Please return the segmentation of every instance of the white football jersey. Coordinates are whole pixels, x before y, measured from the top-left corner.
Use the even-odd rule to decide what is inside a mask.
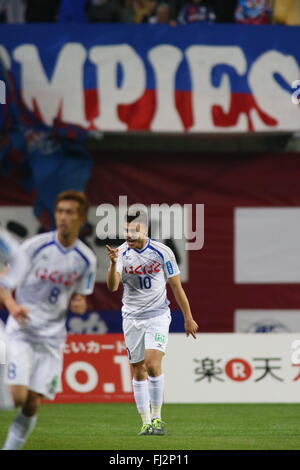
[[[8,269],[4,274],[0,274],[0,286],[4,287],[5,289],[12,290],[22,281],[25,274],[27,270],[28,265],[28,261],[27,256],[22,250],[18,242],[5,230],[1,229],[0,232],[0,260],[1,264],[8,264]]]
[[[95,254],[83,243],[78,238],[72,246],[65,248],[58,240],[56,231],[34,236],[23,243],[22,247],[29,257],[30,265],[25,280],[16,290],[16,301],[28,309],[29,318],[24,326],[19,324],[13,317],[9,316],[7,327],[7,335],[17,335],[23,339],[33,342],[45,342],[54,346],[60,346],[65,337],[65,313],[70,301],[71,296],[75,293],[85,295],[92,294],[94,287],[97,261]]]
[[[118,249],[118,257],[116,269],[120,274],[124,288],[123,297],[122,316],[125,318],[146,319],[160,315],[164,313],[168,307],[169,303],[166,292],[166,283],[168,279],[180,273],[173,251],[161,242],[148,239],[146,246],[141,250],[129,248],[127,242],[123,243]]]

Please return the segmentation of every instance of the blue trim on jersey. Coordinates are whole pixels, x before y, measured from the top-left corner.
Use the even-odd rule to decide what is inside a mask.
[[[93,273],[91,272],[88,277],[87,282],[87,287],[85,287],[89,290],[90,290],[93,278]]]
[[[129,252],[130,248],[127,248],[122,254],[123,257],[127,252],[128,250]]]
[[[74,247],[64,249],[60,244],[55,241],[54,242],[54,243],[59,250],[62,254],[66,254],[70,252]]]
[[[141,250],[135,249],[133,250],[139,253],[142,253],[143,252],[149,247],[150,243],[150,239],[149,238],[147,245]]]
[[[157,252],[162,258],[164,262],[164,257],[162,253],[151,245],[149,245],[149,248],[154,251]]]
[[[67,247],[62,246],[58,239],[58,235],[57,231],[53,231],[53,240],[55,244],[60,251],[61,253],[66,254],[70,252],[76,248],[77,240],[77,238],[75,241],[71,246]]]
[[[74,249],[84,260],[87,264],[88,268],[90,265],[90,263],[87,257],[76,247]]]
[[[47,247],[51,245],[56,245],[55,241],[54,240],[50,242],[48,242],[46,243],[41,246],[35,250],[35,251],[32,256],[33,259],[41,250],[42,250]]]

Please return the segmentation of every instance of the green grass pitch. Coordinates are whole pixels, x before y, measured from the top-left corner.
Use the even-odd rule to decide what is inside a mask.
[[[196,404],[188,405],[180,404],[164,405],[163,417],[167,424],[167,434],[163,436],[136,436],[142,424],[133,404],[57,404],[41,406],[36,428],[28,440],[25,449],[36,450],[175,450],[300,450],[300,404]],[[0,415],[0,446],[5,439],[7,428],[15,415],[14,411],[2,411]]]

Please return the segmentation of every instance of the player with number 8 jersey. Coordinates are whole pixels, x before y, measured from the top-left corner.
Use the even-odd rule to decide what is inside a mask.
[[[64,247],[59,240],[57,230],[32,237],[23,243],[22,247],[30,260],[30,267],[25,280],[16,290],[15,296],[18,303],[23,305],[28,311],[28,321],[23,326],[10,315],[6,330],[8,335],[34,343],[42,341],[54,347],[60,347],[65,338],[65,312],[73,294],[87,295],[91,293],[93,289],[95,266],[95,256],[87,246],[78,239],[70,247]]]
[[[8,341],[7,376],[6,382],[11,388],[12,397],[16,407],[22,408],[11,425],[3,450],[16,450],[22,447],[35,426],[37,412],[43,398],[54,399],[62,369],[63,348],[66,332],[65,323],[68,306],[73,313],[84,314],[87,308],[86,296],[93,292],[96,273],[97,260],[94,254],[78,237],[81,226],[85,223],[88,209],[88,202],[84,194],[76,191],[67,191],[57,196],[55,208],[56,231],[34,236],[23,243],[22,247],[29,260],[29,267],[24,281],[16,288],[16,300],[27,312],[27,317],[22,322],[10,314],[6,328]]]

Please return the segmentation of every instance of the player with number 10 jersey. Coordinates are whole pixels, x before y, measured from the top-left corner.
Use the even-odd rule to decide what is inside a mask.
[[[159,316],[163,314],[168,310],[169,302],[167,298],[166,287],[166,280],[180,273],[174,254],[171,249],[162,243],[149,238],[145,247],[141,250],[129,248],[126,242],[118,248],[119,254],[116,270],[120,274],[124,289],[122,303],[122,314],[123,318],[137,319],[141,320]]]
[[[110,263],[107,274],[107,287],[112,292],[117,291],[121,282],[123,286],[122,310],[124,338],[129,358],[133,368],[133,389],[135,401],[143,424],[139,435],[148,435],[152,434],[161,435],[165,434],[165,424],[161,418],[161,412],[164,390],[164,376],[161,365],[162,359],[166,351],[171,315],[166,289],[167,281],[173,292],[176,301],[183,314],[185,331],[187,336],[191,334],[195,339],[198,328],[198,324],[194,321],[188,300],[181,284],[180,273],[173,251],[163,243],[148,238],[148,218],[146,213],[138,210],[135,214],[126,216],[125,229],[126,242],[116,249],[107,246]]]

